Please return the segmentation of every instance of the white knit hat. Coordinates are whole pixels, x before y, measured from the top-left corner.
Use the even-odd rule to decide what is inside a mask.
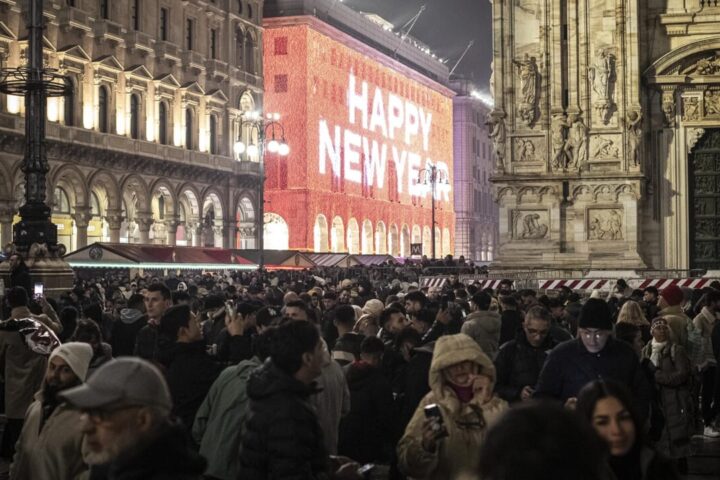
[[[50,361],[56,357],[63,359],[79,379],[84,382],[86,378],[89,365],[93,356],[93,352],[92,348],[89,344],[80,342],[70,342],[61,345],[54,350],[50,356]]]

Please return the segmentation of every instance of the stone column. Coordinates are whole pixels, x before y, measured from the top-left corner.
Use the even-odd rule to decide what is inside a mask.
[[[177,229],[179,225],[179,216],[171,216],[166,218],[165,224],[167,233],[166,244],[170,246],[176,246],[176,239]]]
[[[87,229],[91,218],[91,209],[87,206],[77,206],[74,208],[75,212],[71,216],[75,223],[77,236],[76,239],[76,249],[78,249],[86,246],[88,237]]]
[[[139,244],[150,244],[149,231],[154,222],[154,220],[151,213],[147,212],[138,213],[135,220],[138,225],[139,235]]]
[[[237,236],[238,230],[238,225],[236,221],[232,221],[227,223],[227,227],[226,231],[227,231],[226,241],[224,241],[224,245],[227,245],[226,248],[234,249],[238,248]]]
[[[120,235],[121,225],[124,219],[120,210],[107,209],[105,219],[107,221],[110,238],[110,242],[115,243],[120,243]]]
[[[227,224],[221,221],[222,222],[215,223],[212,230],[214,235],[213,242],[215,248],[227,248]]]
[[[198,219],[194,219],[186,222],[186,235],[189,235],[191,238],[188,246],[196,247],[201,246],[202,240],[202,223]]]

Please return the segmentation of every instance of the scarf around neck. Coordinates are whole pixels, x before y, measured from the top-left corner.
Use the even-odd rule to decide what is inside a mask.
[[[652,350],[651,354],[650,359],[654,366],[659,367],[661,353],[664,348],[667,344],[667,341],[663,342],[658,342],[654,339],[652,339],[651,344]]]

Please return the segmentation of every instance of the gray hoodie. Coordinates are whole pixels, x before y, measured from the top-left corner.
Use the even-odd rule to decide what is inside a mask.
[[[487,356],[494,360],[498,352],[501,327],[502,323],[500,314],[492,311],[476,311],[468,315],[460,331],[469,336],[475,340]]]

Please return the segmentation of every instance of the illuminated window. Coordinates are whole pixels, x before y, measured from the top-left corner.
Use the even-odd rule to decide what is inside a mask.
[[[287,250],[289,247],[289,229],[285,220],[279,215],[275,213],[264,213],[264,248],[270,250]]]
[[[288,74],[282,74],[280,75],[275,75],[274,80],[275,85],[274,86],[274,93],[284,93],[288,91]]]

